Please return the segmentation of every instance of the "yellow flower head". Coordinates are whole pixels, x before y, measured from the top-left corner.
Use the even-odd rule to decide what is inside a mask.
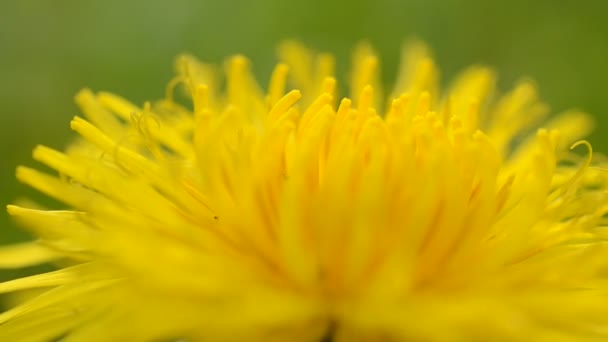
[[[35,291],[37,295],[13,296],[12,307],[0,314],[1,341],[282,341],[605,341],[608,337],[607,257],[604,215],[608,212],[608,175],[584,138],[591,126],[588,116],[574,110],[544,121],[547,111],[529,82],[519,83],[511,92],[497,96],[493,71],[478,66],[465,71],[440,95],[436,67],[421,43],[406,46],[394,89],[386,97],[380,90],[377,58],[367,44],[356,49],[349,83],[350,97],[339,100],[331,55],[313,53],[291,41],[279,47],[280,60],[265,92],[255,82],[242,55],[228,59],[223,79],[215,68],[186,55],[177,59],[178,76],[169,84],[165,99],[139,107],[113,94],[83,90],[75,97],[84,117],[74,117],[70,127],[81,136],[63,152],[42,146],[35,148],[33,158],[57,171],[54,175],[20,166],[17,179],[66,204],[65,211],[9,206],[8,211],[33,231],[37,241],[0,248],[0,266],[13,269],[53,261],[58,270],[0,283],[0,293]],[[184,106],[172,99],[175,86],[185,87],[193,106]]]

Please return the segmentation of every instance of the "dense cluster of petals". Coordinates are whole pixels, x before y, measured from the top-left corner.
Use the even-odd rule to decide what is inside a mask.
[[[339,98],[331,55],[315,54],[295,42],[280,45],[279,60],[265,91],[256,83],[243,56],[228,58],[224,74],[188,55],[177,59],[177,77],[169,83],[166,98],[139,107],[116,95],[84,89],[75,97],[83,116],[72,119],[71,128],[80,136],[63,151],[39,145],[32,157],[56,172],[50,173],[20,166],[17,179],[66,205],[62,210],[48,210],[29,203],[7,209],[37,237],[35,241],[0,248],[0,266],[13,269],[51,261],[57,270],[0,283],[0,293],[13,293],[10,308],[0,314],[0,336],[7,341],[279,341],[595,341],[608,339],[606,219],[608,208],[608,176],[602,160],[583,139],[592,126],[587,115],[573,110],[547,119],[548,108],[538,100],[533,84],[524,81],[502,95],[495,88],[495,73],[484,67],[469,68],[440,93],[438,72],[424,45],[415,42],[406,46],[393,91],[383,94],[374,50],[363,44],[356,49],[346,98]],[[184,89],[191,106],[173,99]]]

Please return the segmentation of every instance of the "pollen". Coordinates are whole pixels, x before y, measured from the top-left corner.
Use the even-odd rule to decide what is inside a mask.
[[[17,169],[17,179],[64,204],[52,210],[35,205],[8,205],[8,212],[36,237],[30,242],[0,247],[0,268],[21,268],[50,262],[55,270],[0,283],[7,309],[0,314],[1,341],[188,341],[319,342],[396,341],[603,341],[608,339],[608,259],[606,221],[608,210],[608,163],[584,139],[593,127],[589,116],[576,110],[551,115],[529,80],[518,83],[508,92],[497,90],[495,71],[482,66],[469,67],[447,86],[439,85],[439,72],[426,46],[418,41],[405,44],[393,89],[383,92],[379,60],[370,44],[360,44],[355,50],[347,85],[340,88],[333,55],[315,52],[293,40],[279,45],[279,62],[263,87],[253,77],[248,60],[240,55],[227,58],[224,70],[185,54],[176,60],[176,77],[169,82],[164,98],[138,106],[114,94],[83,89],[75,96],[82,113],[69,123],[77,136],[63,151],[38,145],[32,155],[52,173],[22,166]],[[339,97],[341,88],[349,89],[348,97]]]

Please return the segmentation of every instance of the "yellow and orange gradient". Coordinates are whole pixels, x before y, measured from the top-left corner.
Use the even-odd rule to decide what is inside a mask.
[[[279,47],[280,62],[275,69],[265,92],[252,77],[244,56],[229,58],[223,78],[216,68],[184,55],[177,60],[178,76],[169,84],[166,98],[139,107],[113,94],[83,90],[75,97],[84,117],[75,117],[70,126],[80,136],[63,152],[42,146],[35,148],[33,158],[57,171],[55,175],[20,166],[17,179],[66,204],[65,210],[10,205],[7,210],[33,232],[37,241],[0,248],[0,266],[13,269],[52,261],[58,270],[0,283],[0,292],[22,294],[9,296],[12,308],[0,314],[0,335],[3,341],[295,341],[409,341],[605,341],[608,337],[608,298],[605,214],[608,210],[608,176],[603,161],[582,138],[592,129],[589,117],[575,110],[545,119],[548,111],[528,81],[501,95],[495,90],[495,73],[483,67],[468,68],[440,94],[436,67],[422,43],[411,43],[405,48],[395,86],[389,94],[382,94],[378,74],[378,60],[369,45],[357,47],[349,82],[350,98],[338,96],[332,56],[315,54],[296,42],[286,42]],[[190,109],[172,100],[175,86],[185,88],[193,103]]]

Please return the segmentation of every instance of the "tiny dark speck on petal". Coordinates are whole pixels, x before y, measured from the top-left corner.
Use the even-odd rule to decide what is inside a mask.
[[[334,341],[336,326],[334,322],[330,323],[325,333],[321,339],[320,342],[330,342]]]

